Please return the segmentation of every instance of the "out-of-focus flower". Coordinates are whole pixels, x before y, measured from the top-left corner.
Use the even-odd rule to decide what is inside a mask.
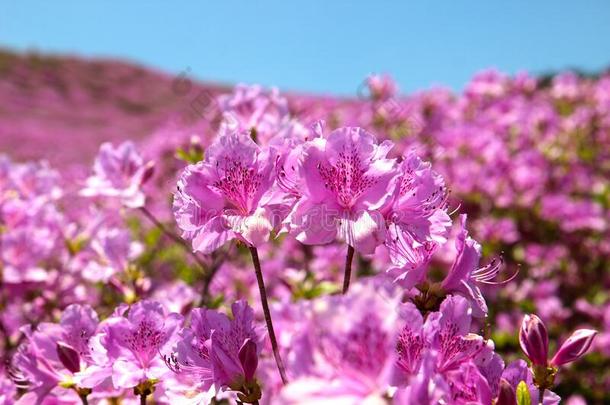
[[[152,177],[154,167],[151,161],[146,163],[137,151],[134,144],[128,140],[116,147],[109,143],[102,144],[93,168],[93,175],[88,178],[85,186],[81,191],[81,195],[88,197],[105,197],[116,198],[127,207],[132,208],[144,207],[145,197],[141,187]]]
[[[91,337],[96,333],[98,322],[97,314],[88,306],[72,305],[65,309],[59,324],[45,323],[39,324],[35,330],[28,326],[23,328],[23,332],[26,337],[26,342],[21,345],[12,362],[11,366],[14,380],[18,382],[19,387],[27,389],[35,399],[41,403],[48,395],[71,398],[71,395],[78,398],[73,388],[78,388],[75,384],[75,375],[93,364],[92,353],[89,345]]]
[[[397,86],[392,77],[386,74],[381,75],[377,74],[372,74],[367,77],[366,81],[371,97],[375,100],[386,100],[392,97],[396,94],[397,90]]]
[[[218,98],[218,105],[223,117],[223,126],[232,131],[242,131],[251,132],[258,143],[265,144],[272,138],[278,134],[288,121],[288,107],[287,100],[281,96],[276,88],[267,90],[258,85],[252,85],[238,84],[235,88],[233,94],[223,95]]]

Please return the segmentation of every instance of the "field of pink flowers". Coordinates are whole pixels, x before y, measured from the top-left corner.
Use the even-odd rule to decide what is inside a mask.
[[[296,95],[254,85],[207,88],[183,76],[173,78],[120,64],[19,59],[7,54],[0,57],[0,112],[0,356],[0,404],[510,404],[610,404],[610,76],[582,77],[568,71],[543,79],[522,74],[511,77],[492,70],[477,74],[460,94],[438,88],[402,96],[388,75],[366,77],[353,99]]]

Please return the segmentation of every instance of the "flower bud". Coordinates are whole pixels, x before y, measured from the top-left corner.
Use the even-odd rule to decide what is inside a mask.
[[[515,389],[511,385],[506,379],[501,379],[499,386],[499,393],[497,398],[496,405],[514,405],[517,403],[517,399]]]
[[[238,353],[239,359],[243,368],[246,381],[251,381],[253,378],[257,368],[258,362],[257,348],[255,342],[248,338],[245,341]]]
[[[58,357],[61,362],[70,372],[75,373],[80,371],[80,360],[78,352],[70,346],[62,342],[58,342],[56,346],[57,353]]]
[[[556,366],[560,366],[574,361],[583,356],[588,351],[597,332],[597,331],[589,329],[579,329],[574,332],[561,346],[551,361],[551,365]]]
[[[540,318],[535,315],[525,315],[521,327],[519,335],[520,346],[525,354],[531,361],[534,365],[545,366],[547,365],[548,350],[548,335],[547,330]]]
[[[143,174],[142,175],[141,184],[145,184],[153,176],[155,169],[155,163],[152,161],[150,161],[146,163]]]

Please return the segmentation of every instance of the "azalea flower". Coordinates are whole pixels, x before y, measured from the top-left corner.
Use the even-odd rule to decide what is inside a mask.
[[[81,195],[88,197],[104,197],[115,198],[128,208],[139,208],[144,206],[145,196],[141,188],[152,176],[154,165],[150,162],[146,163],[137,151],[134,144],[127,140],[116,147],[109,143],[102,144],[93,168],[93,174],[87,179],[85,187],[81,191]]]
[[[447,241],[448,230],[451,226],[451,220],[446,211],[446,205],[447,193],[443,178],[431,169],[431,165],[422,161],[415,154],[411,153],[405,157],[400,167],[400,178],[392,204],[384,212],[388,228],[385,240],[385,244],[389,252],[393,267],[389,270],[404,287],[409,288],[422,281],[425,274],[425,266],[436,249]]]
[[[258,388],[255,380],[255,376],[261,345],[261,340],[255,328],[253,309],[244,301],[238,301],[232,305],[232,311],[233,319],[229,319],[226,315],[213,310],[203,309],[194,309],[191,313],[191,326],[183,330],[182,337],[176,345],[177,351],[165,360],[173,371],[181,375],[188,375],[197,381],[198,391],[206,392],[213,384],[217,390],[227,389],[239,392],[243,396],[252,395],[260,397],[260,392],[249,392]]]
[[[251,246],[257,247],[268,240],[269,234],[280,219],[274,216],[279,208],[279,204],[274,204],[270,190],[274,180],[274,170],[275,154],[269,149],[262,149],[251,140],[248,132],[229,132],[221,135],[206,151],[205,159],[197,164],[188,166],[183,173],[178,183],[178,189],[174,197],[174,213],[178,226],[183,232],[183,237],[192,240],[193,250],[205,253],[211,253],[227,242],[236,238]]]
[[[265,144],[279,132],[289,119],[287,100],[280,95],[277,88],[265,89],[258,85],[237,84],[232,94],[218,96],[218,106],[223,118],[223,126],[232,131],[241,131],[252,132],[257,142]]]
[[[315,138],[305,146],[301,174],[304,180],[301,198],[295,206],[288,220],[291,230],[299,241],[308,244],[327,244],[338,238],[362,253],[372,253],[377,245],[383,242],[385,235],[385,225],[380,212],[391,199],[397,174],[396,161],[385,157],[392,146],[392,142],[386,141],[379,145],[373,135],[361,128],[345,127],[334,131],[325,138]]]
[[[502,261],[495,259],[485,266],[479,269],[479,264],[481,256],[481,245],[473,239],[469,237],[465,226],[466,222],[466,214],[461,214],[460,219],[461,229],[456,239],[455,244],[457,252],[454,262],[448,274],[441,284],[442,288],[447,292],[452,293],[458,293],[466,297],[472,304],[475,316],[480,317],[486,315],[488,311],[487,305],[479,287],[480,284],[486,284],[490,285],[507,283],[516,277],[517,273],[513,274],[510,278],[501,282],[494,282],[493,280],[501,270]]]
[[[71,398],[76,402],[80,402],[78,395],[89,395],[84,391],[80,391],[85,386],[77,387],[75,376],[93,363],[91,351],[89,344],[98,327],[98,316],[90,306],[72,305],[64,310],[59,324],[47,323],[40,323],[35,330],[28,325],[21,330],[27,339],[20,347],[12,361],[11,370],[13,379],[18,382],[18,387],[28,389],[27,397],[41,403],[47,396],[67,398]]]
[[[98,360],[98,367],[86,370],[78,376],[85,385],[93,387],[106,378],[110,377],[115,388],[132,388],[142,384],[162,380],[164,376],[170,372],[163,359],[162,354],[170,352],[172,345],[176,342],[182,322],[182,316],[175,313],[167,313],[160,303],[153,301],[140,301],[129,307],[119,308],[115,315],[105,321],[100,327],[101,331],[98,337],[97,351],[95,355]]]

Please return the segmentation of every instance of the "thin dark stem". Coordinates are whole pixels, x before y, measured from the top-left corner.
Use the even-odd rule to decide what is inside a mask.
[[[266,293],[262,271],[256,247],[249,247],[257,278],[261,301],[267,328],[271,343],[275,359],[283,384],[288,382],[283,362],[280,355],[278,346],[274,330]]]
[[[146,401],[147,395],[142,393],[141,395],[140,393],[140,405],[146,405],[147,399]]]
[[[348,247],[345,264],[345,270],[344,274],[343,289],[341,293],[346,294],[349,288],[351,275],[353,257],[355,252],[353,247],[348,245]]]
[[[539,388],[539,404],[542,405],[543,403],[545,389],[543,388]]]
[[[209,300],[209,292],[212,280],[222,265],[226,260],[229,256],[230,251],[231,252],[233,245],[231,245],[221,254],[217,254],[215,251],[215,256],[213,256],[213,262],[209,267],[203,279],[203,286],[201,294],[199,303],[199,307],[205,306]]]
[[[140,211],[165,235],[184,248],[187,253],[191,256],[200,267],[205,274],[206,265],[192,249],[190,245],[186,242],[179,236],[172,232],[162,223],[145,207],[139,207]]]
[[[80,398],[83,405],[88,405],[88,400],[87,395],[80,395]]]

